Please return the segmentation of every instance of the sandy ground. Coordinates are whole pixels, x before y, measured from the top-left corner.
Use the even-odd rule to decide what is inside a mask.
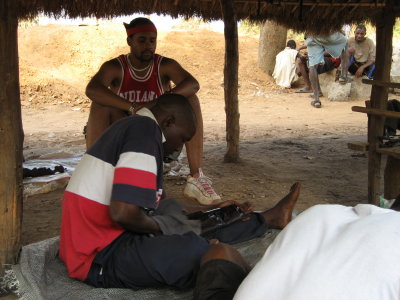
[[[240,35],[239,101],[240,111],[240,162],[235,164],[223,163],[223,157],[226,150],[224,99],[222,86],[224,55],[224,38],[222,34],[204,30],[178,30],[169,32],[159,32],[158,53],[175,59],[198,79],[201,85],[199,96],[202,107],[205,131],[204,169],[206,174],[213,179],[214,187],[226,200],[253,200],[257,209],[269,208],[286,193],[293,182],[302,181],[302,190],[297,209],[302,210],[319,203],[335,203],[351,205],[367,201],[367,159],[365,154],[347,150],[347,142],[365,141],[367,120],[366,115],[350,111],[352,105],[364,105],[364,99],[348,102],[330,102],[322,97],[323,107],[319,109],[311,108],[309,94],[295,94],[293,89],[282,89],[275,85],[272,79],[261,71],[257,65],[258,36]],[[66,156],[84,152],[85,148],[82,129],[87,119],[90,102],[84,95],[85,85],[104,61],[128,51],[122,26],[118,24],[101,25],[95,26],[37,26],[19,29],[21,98],[24,132],[25,132],[24,155],[26,160],[61,153]],[[25,197],[22,242],[26,244],[59,234],[62,188],[49,193]],[[167,177],[165,189],[170,196],[184,201],[182,193],[185,180],[181,177]]]

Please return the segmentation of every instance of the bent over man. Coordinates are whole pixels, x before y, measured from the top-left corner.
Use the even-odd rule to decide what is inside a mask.
[[[184,207],[175,201],[166,198],[163,192],[163,157],[173,158],[177,156],[185,143],[194,136],[196,129],[196,119],[193,109],[185,97],[177,94],[167,94],[159,97],[152,109],[143,108],[136,115],[121,119],[113,124],[93,145],[84,155],[72,176],[64,194],[62,208],[62,221],[60,243],[60,257],[66,265],[70,277],[84,281],[96,287],[111,288],[136,288],[167,286],[186,288],[193,286],[201,258],[211,247],[210,240],[216,239],[222,242],[233,243],[244,241],[264,234],[267,228],[284,228],[291,219],[292,211],[300,192],[300,184],[295,184],[287,196],[270,209],[260,213],[250,213],[250,203],[238,204],[246,214],[243,218],[223,228],[201,236],[201,227],[197,220],[188,220],[184,213],[195,212],[194,208]],[[201,207],[207,209],[229,205],[233,201],[225,201],[217,205]]]
[[[180,94],[188,98],[195,112],[197,121],[197,131],[192,140],[186,144],[186,149],[190,172],[184,191],[186,197],[196,199],[199,203],[207,205],[220,202],[221,200],[212,187],[212,181],[202,173],[203,161],[203,124],[200,104],[196,94],[199,89],[199,82],[175,60],[155,54],[157,42],[157,30],[154,24],[147,18],[136,18],[128,24],[124,24],[127,34],[127,42],[130,48],[130,53],[113,59],[104,63],[100,69],[90,81],[86,89],[86,94],[92,101],[87,128],[87,147],[88,149],[111,124],[129,114],[133,114],[142,107],[152,107],[155,99],[165,93],[173,93]]]

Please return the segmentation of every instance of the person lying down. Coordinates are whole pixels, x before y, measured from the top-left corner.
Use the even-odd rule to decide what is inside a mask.
[[[400,262],[397,258],[400,247],[400,213],[391,209],[384,209],[370,204],[359,204],[354,207],[338,205],[318,205],[311,208],[302,213],[283,230],[267,250],[262,258],[241,284],[235,295],[234,300],[254,299],[295,300],[346,300],[350,299],[355,300],[391,300],[400,299]]]

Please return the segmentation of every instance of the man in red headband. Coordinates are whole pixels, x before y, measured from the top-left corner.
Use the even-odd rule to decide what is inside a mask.
[[[140,113],[140,108],[145,107],[150,108],[154,103],[155,99],[165,93],[172,93],[184,95],[188,98],[195,112],[197,119],[197,130],[193,139],[185,144],[190,171],[184,191],[186,197],[195,199],[200,203],[206,205],[219,203],[221,199],[212,188],[210,179],[202,173],[203,160],[203,125],[201,109],[196,93],[199,89],[199,82],[175,60],[155,54],[157,41],[157,30],[154,24],[147,18],[136,18],[128,24],[124,23],[127,34],[127,42],[130,47],[130,53],[113,59],[104,63],[87,85],[86,94],[92,101],[86,132],[86,143],[88,149],[112,123],[130,114]]]

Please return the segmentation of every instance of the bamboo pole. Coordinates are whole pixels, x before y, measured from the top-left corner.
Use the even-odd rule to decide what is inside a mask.
[[[239,137],[240,131],[239,120],[240,116],[238,106],[238,69],[239,61],[238,38],[237,20],[232,1],[228,0],[221,0],[221,6],[224,23],[225,45],[224,83],[225,113],[226,111],[226,129],[227,151],[224,157],[224,162],[237,162],[239,159]]]
[[[20,247],[20,241],[22,214],[22,167],[23,155],[22,156],[23,138],[19,84],[18,53],[17,35],[18,23],[16,15],[16,2],[13,0],[5,0],[0,2],[0,113],[0,214],[0,277],[4,272],[5,268],[4,264],[10,264],[15,263]]]
[[[376,33],[377,40],[376,47],[376,67],[374,75],[375,80],[383,82],[390,82],[390,73],[392,53],[392,40],[395,17],[390,7],[385,7],[377,20]],[[369,146],[368,163],[368,197],[369,203],[379,205],[379,197],[381,189],[381,154],[377,151],[380,143],[378,137],[383,134],[384,120],[384,116],[369,114],[368,142]],[[373,109],[386,110],[388,95],[388,87],[377,85],[373,85],[371,92],[371,108]]]

